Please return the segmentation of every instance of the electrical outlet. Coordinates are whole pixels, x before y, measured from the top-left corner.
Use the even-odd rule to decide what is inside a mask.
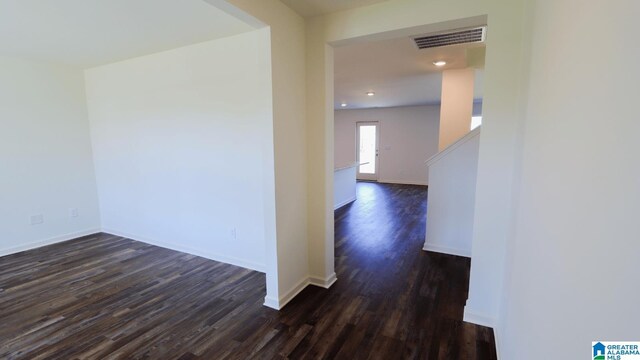
[[[30,215],[30,223],[31,225],[35,225],[42,224],[44,221],[43,215],[41,214]]]
[[[237,239],[237,232],[236,228],[232,228],[230,232],[231,236],[232,241]]]
[[[70,208],[69,211],[69,216],[73,218],[78,217],[79,215],[78,209],[76,208]]]

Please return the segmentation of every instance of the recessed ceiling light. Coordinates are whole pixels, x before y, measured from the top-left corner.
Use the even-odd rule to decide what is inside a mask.
[[[341,107],[345,107],[348,105],[345,103],[341,103]]]
[[[438,60],[440,61],[435,61],[432,63],[436,66],[441,67],[446,65],[447,63],[447,62],[443,60]]]
[[[374,96],[375,94],[375,92],[371,91],[370,91],[366,93],[368,96]]]

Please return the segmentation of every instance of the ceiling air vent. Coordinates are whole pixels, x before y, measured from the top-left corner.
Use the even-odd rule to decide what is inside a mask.
[[[447,46],[460,44],[475,43],[483,42],[485,39],[486,27],[477,27],[479,28],[466,29],[432,35],[420,36],[413,39],[419,49],[423,49]]]

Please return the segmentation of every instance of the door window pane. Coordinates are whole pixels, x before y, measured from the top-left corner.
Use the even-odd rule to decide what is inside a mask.
[[[375,174],[376,166],[376,125],[359,125],[359,159],[360,163],[359,172],[362,174]]]

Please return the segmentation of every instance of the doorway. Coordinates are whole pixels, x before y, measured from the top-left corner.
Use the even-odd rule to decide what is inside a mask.
[[[358,122],[356,125],[356,140],[357,148],[356,150],[358,167],[357,174],[357,179],[362,180],[377,181],[379,164],[378,158],[379,152],[379,124],[376,122]]]

